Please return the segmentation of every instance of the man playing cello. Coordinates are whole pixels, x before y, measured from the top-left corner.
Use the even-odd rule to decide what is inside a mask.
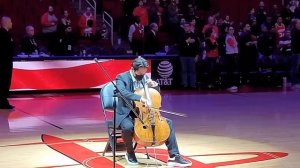
[[[132,105],[134,101],[139,101],[147,105],[147,99],[139,95],[134,93],[138,89],[143,89],[146,83],[150,87],[157,88],[159,87],[157,83],[145,75],[148,68],[148,64],[146,60],[142,57],[138,57],[133,61],[131,69],[129,71],[119,74],[116,79],[116,84],[118,89],[121,93]],[[119,98],[116,110],[116,127],[120,127],[122,130],[122,137],[125,143],[127,151],[125,157],[129,165],[138,165],[138,162],[136,158],[132,143],[134,132],[134,120],[135,116],[131,110],[121,98]],[[170,134],[168,138],[165,143],[168,149],[169,157],[168,166],[180,166],[184,167],[193,165],[190,161],[186,160],[180,155],[176,139],[174,128],[171,119],[166,119],[170,129]]]

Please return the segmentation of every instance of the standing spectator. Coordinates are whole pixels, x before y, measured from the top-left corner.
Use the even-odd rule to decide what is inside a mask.
[[[164,9],[160,6],[160,2],[159,0],[155,0],[154,4],[150,6],[149,11],[149,22],[152,23],[157,23],[159,28],[163,25],[164,21],[163,19]]]
[[[259,6],[256,14],[256,18],[258,26],[259,26],[265,22],[266,20],[267,14],[267,10],[266,12],[264,1],[260,1],[259,4]]]
[[[71,19],[70,19],[68,10],[64,10],[63,15],[63,17],[61,19],[61,24],[66,27],[67,26],[71,26]]]
[[[8,100],[11,81],[12,75],[13,63],[14,47],[15,47],[13,38],[9,31],[10,30],[12,29],[12,22],[10,18],[5,16],[4,15],[1,19],[0,36],[0,65],[0,109],[12,109],[15,107],[11,105],[10,104]]]
[[[58,20],[54,13],[54,10],[52,6],[49,6],[48,9],[48,11],[43,14],[41,18],[41,23],[43,27],[43,28],[42,32],[46,34],[47,33],[54,33],[58,30],[57,29]]]
[[[196,62],[198,61],[199,55],[199,42],[198,38],[195,34],[191,32],[191,27],[189,22],[184,23],[184,33],[180,39],[179,44],[179,52],[181,68],[181,84],[185,89],[189,87],[196,89]]]
[[[237,89],[238,89],[236,85],[237,85],[234,78],[234,71],[236,68],[236,61],[238,54],[238,43],[234,35],[234,29],[231,25],[228,30],[228,32],[225,39],[225,48],[226,52],[225,59],[225,63],[227,75],[227,84],[229,88],[227,89],[230,91],[237,91]]]
[[[239,41],[240,53],[239,62],[241,73],[242,79],[242,83],[243,85],[247,85],[250,79],[250,72],[252,71],[256,71],[257,69],[257,49],[256,44],[257,46],[257,41],[256,37],[251,34],[251,28],[249,24],[245,24],[243,28],[243,31],[240,36]]]
[[[150,30],[145,36],[145,44],[144,46],[146,55],[147,54],[154,54],[160,50],[159,40],[158,39],[157,35],[158,29],[158,25],[155,23],[151,23],[150,26]]]
[[[49,6],[48,9],[48,11],[43,14],[41,18],[42,32],[44,33],[44,37],[48,40],[48,50],[50,53],[50,54],[54,52],[55,48],[55,41],[56,37],[57,29],[58,20],[54,13],[54,10],[52,6]]]
[[[179,10],[175,0],[171,0],[171,3],[168,5],[167,10],[167,19],[168,25],[167,27],[170,34],[170,37],[177,42],[178,40],[178,34],[180,33],[181,29],[179,25],[178,25],[180,20],[178,14],[179,14]]]
[[[280,15],[277,19],[277,22],[275,24],[275,28],[277,37],[277,41],[282,38],[284,37],[285,27],[284,23],[283,25],[283,20],[281,16]]]
[[[271,70],[272,69],[273,59],[273,52],[275,51],[276,45],[276,40],[274,34],[270,32],[266,26],[267,25],[262,24],[261,26],[261,30],[262,32],[258,39],[258,43],[257,45],[259,53],[259,68],[266,70],[267,69]]]
[[[22,52],[24,52],[26,54],[38,54],[39,52],[39,48],[35,38],[35,30],[33,26],[29,25],[27,27],[26,25],[25,31],[26,29],[26,34],[23,38],[21,42],[21,48]]]
[[[72,31],[72,27],[70,26],[66,26],[64,29],[64,33],[59,36],[57,43],[57,50],[55,54],[55,55],[60,56],[73,56],[75,54],[74,51],[74,46],[76,45],[76,41],[77,41],[75,36]]]
[[[277,4],[273,4],[272,9],[270,11],[270,15],[273,16],[273,20],[274,18],[273,22],[276,22],[277,18],[280,17],[281,17],[281,13],[280,9],[279,9]]]
[[[290,25],[292,17],[293,17],[293,15],[289,7],[289,5],[288,3],[282,11],[283,22],[286,26]]]
[[[131,48],[133,53],[133,55],[139,55],[143,54],[143,50],[144,48],[143,44],[144,34],[144,27],[140,22],[140,21],[139,17],[135,17],[135,22],[130,26],[128,35],[128,39],[130,43]]]
[[[292,62],[291,61],[292,56],[291,39],[291,34],[290,30],[285,30],[284,35],[283,37],[279,39],[278,46],[280,54],[279,53],[278,64],[278,69],[281,68],[283,70],[287,71],[291,69],[290,66]],[[289,81],[291,81],[291,77],[289,74]]]
[[[226,28],[227,27],[233,26],[234,22],[230,20],[230,16],[228,15],[227,15],[224,20],[224,24]]]
[[[144,5],[143,1],[141,0],[139,2],[139,6],[136,7],[133,11],[133,16],[135,17],[139,17],[140,21],[140,23],[144,26],[148,26],[149,22],[148,17],[148,13],[147,9]]]
[[[202,32],[204,35],[205,36],[206,34],[210,34],[206,32],[207,30],[211,28],[215,33],[217,36],[218,38],[219,30],[218,26],[216,26],[216,21],[214,16],[209,16],[208,18],[208,22],[203,28]]]
[[[260,32],[260,26],[257,25],[257,22],[255,18],[254,20],[253,20],[249,23],[251,27],[251,34],[255,36],[259,36]]]
[[[206,37],[205,42],[206,59],[208,64],[208,88],[214,88],[215,86],[217,75],[217,63],[219,55],[219,48],[217,40],[217,36],[215,32],[212,27],[208,29],[207,30],[205,36]]]
[[[252,21],[258,19],[256,17],[256,13],[254,8],[252,8],[249,13],[248,16],[248,23],[252,23]]]
[[[300,81],[298,75],[299,71],[300,59],[300,19],[296,19],[295,22],[295,26],[292,31],[292,40],[291,38],[292,46],[292,53],[293,53],[291,69],[291,79],[292,85],[297,88],[300,88]]]
[[[87,7],[86,10],[81,16],[79,20],[79,26],[81,34],[81,36],[86,37],[90,37],[95,35],[96,31],[96,20],[94,15],[93,15],[90,7]]]

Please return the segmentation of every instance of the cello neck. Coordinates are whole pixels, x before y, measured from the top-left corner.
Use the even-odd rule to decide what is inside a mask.
[[[149,91],[149,86],[148,86],[146,77],[143,79],[145,80],[144,89],[146,98],[148,102],[148,106],[151,107],[152,107],[152,102]]]

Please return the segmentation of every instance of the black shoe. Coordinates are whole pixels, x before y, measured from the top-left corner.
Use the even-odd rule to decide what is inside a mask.
[[[125,156],[125,158],[128,164],[133,165],[138,165],[138,163],[137,159],[135,155],[135,153],[126,153]]]
[[[191,166],[192,164],[192,162],[188,160],[185,159],[179,155],[174,156],[176,157],[170,158],[169,159],[167,165],[169,167],[182,167]]]
[[[15,107],[13,105],[7,104],[5,105],[0,105],[0,109],[14,109]]]

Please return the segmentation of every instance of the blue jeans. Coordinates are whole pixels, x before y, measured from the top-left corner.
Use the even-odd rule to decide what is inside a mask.
[[[134,130],[134,126],[133,119],[129,116],[128,116],[121,122],[120,126],[122,130],[122,137],[125,143],[127,150],[128,153],[130,153],[134,152],[132,141]],[[179,151],[176,138],[174,129],[172,121],[173,120],[167,119],[167,122],[170,128],[170,135],[165,144],[167,145],[169,156],[172,157],[176,155],[179,155]]]
[[[181,84],[183,87],[187,87],[189,86],[195,88],[196,88],[196,70],[195,61],[194,57],[180,57],[181,71]]]
[[[292,55],[291,64],[290,75],[291,79],[291,83],[294,84],[299,84],[300,82],[298,75],[299,68],[300,62],[300,54],[294,54]]]

